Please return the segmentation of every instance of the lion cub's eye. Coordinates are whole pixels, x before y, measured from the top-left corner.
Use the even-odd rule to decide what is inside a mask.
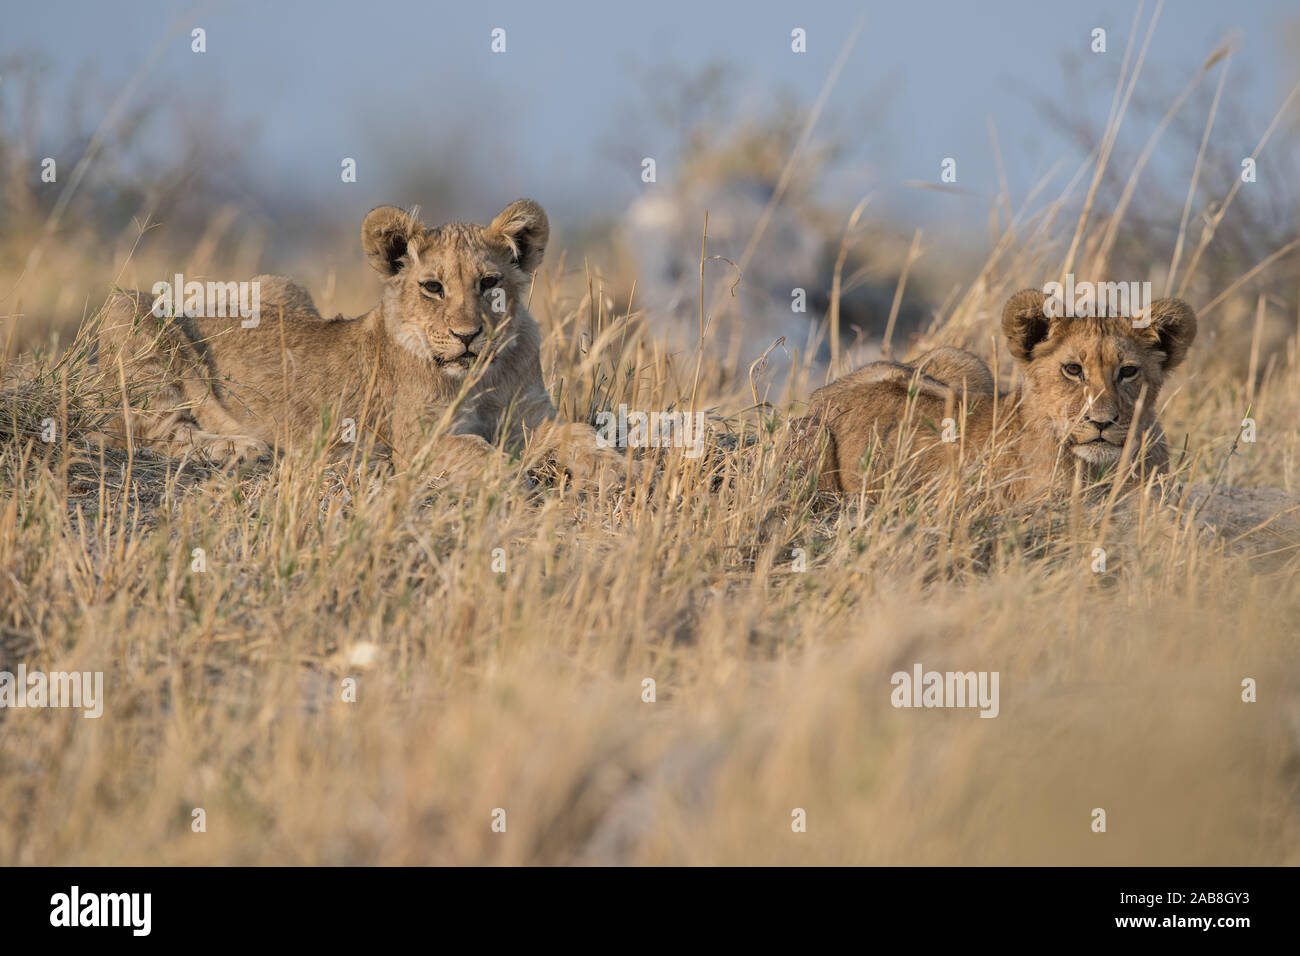
[[[439,282],[435,280],[427,280],[420,283],[421,290],[432,296],[441,296],[443,293],[443,285]]]
[[[487,291],[498,286],[501,277],[498,275],[484,275],[480,281],[480,287],[481,291]]]
[[[1138,366],[1128,365],[1120,368],[1118,376],[1121,381],[1130,379],[1136,376],[1140,370]]]
[[[1082,378],[1083,374],[1083,367],[1078,363],[1066,363],[1062,365],[1063,372],[1069,377],[1074,378]]]

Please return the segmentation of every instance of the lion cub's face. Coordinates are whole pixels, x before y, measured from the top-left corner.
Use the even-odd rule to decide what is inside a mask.
[[[362,231],[363,246],[375,268],[388,279],[383,299],[384,317],[393,340],[420,359],[436,363],[446,374],[459,379],[483,355],[491,342],[507,330],[529,288],[530,278],[542,260],[549,233],[547,217],[538,204],[522,199],[508,206],[489,226],[456,223],[428,229],[409,214],[392,206],[379,207],[366,216]]]
[[[1043,424],[1065,449],[1088,464],[1107,465],[1117,463],[1134,417],[1138,415],[1135,442],[1156,425],[1157,398],[1166,374],[1182,361],[1196,334],[1196,316],[1184,302],[1172,299],[1157,300],[1136,322],[1150,324],[1136,329],[1132,318],[1088,318],[1048,317],[1044,311],[1045,294],[1029,289],[1012,297],[1003,313],[1003,328],[1025,379],[1021,413]]]

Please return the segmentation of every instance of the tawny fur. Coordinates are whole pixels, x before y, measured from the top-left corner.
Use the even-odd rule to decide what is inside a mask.
[[[1077,468],[1086,482],[1122,465],[1122,449],[1133,431],[1125,479],[1166,470],[1168,457],[1164,435],[1156,418],[1157,400],[1166,375],[1182,361],[1197,332],[1193,309],[1177,299],[1163,299],[1151,304],[1148,327],[1136,329],[1132,318],[1050,318],[1044,313],[1045,294],[1029,289],[1012,296],[1003,312],[1002,327],[1022,380],[1011,392],[995,394],[994,378],[980,358],[951,347],[927,353],[910,364],[876,361],[814,392],[808,416],[796,423],[795,454],[809,456],[824,447],[817,486],[826,491],[855,493],[864,487],[864,464],[871,460],[906,461],[912,477],[921,480],[951,466],[956,454],[970,461],[982,456],[994,470],[994,479],[1010,499],[1023,499],[1061,482],[1073,482]],[[951,419],[948,435],[957,441],[944,441],[944,419]]]
[[[327,409],[335,425],[352,418],[359,438],[369,430],[406,466],[424,447],[430,426],[449,412],[452,424],[433,448],[436,469],[447,476],[475,469],[497,452],[496,443],[552,459],[576,476],[589,477],[606,468],[621,475],[625,462],[615,451],[599,447],[590,425],[561,423],[543,383],[539,355],[540,332],[524,303],[532,276],[542,259],[550,230],[546,215],[538,204],[522,199],[506,208],[489,226],[455,223],[429,229],[397,207],[381,207],[368,214],[362,228],[363,249],[385,282],[379,305],[361,317],[322,319],[305,289],[283,276],[261,276],[261,320],[255,328],[243,328],[239,318],[154,317],[152,296],[137,292],[115,293],[105,307],[99,338],[99,362],[121,365],[133,397],[128,422],[119,422],[121,441],[128,426],[134,442],[177,455],[194,448],[225,464],[314,442]]]

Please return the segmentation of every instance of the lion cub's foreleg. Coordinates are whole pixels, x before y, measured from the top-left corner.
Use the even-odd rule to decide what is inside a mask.
[[[596,432],[590,425],[543,420],[530,432],[523,448],[526,464],[531,468],[547,462],[553,463],[580,483],[597,483],[602,474],[608,474],[616,481],[623,481],[627,473],[626,463],[616,450],[598,447]],[[437,479],[455,485],[464,484],[481,475],[494,464],[505,461],[499,448],[478,434],[446,434],[435,439],[430,449],[430,460]]]
[[[629,460],[618,449],[602,445],[599,435],[591,425],[580,422],[566,422],[562,420],[541,383],[540,376],[523,401],[514,408],[511,444],[522,444],[527,460],[536,463],[549,462],[581,483],[598,483],[603,476],[618,484],[630,484],[640,477],[640,464]]]
[[[540,421],[530,434],[529,451],[535,456],[553,461],[579,482],[598,482],[603,473],[617,482],[635,481],[639,473],[639,462],[630,462],[615,448],[601,446],[596,430],[587,423],[568,423],[548,418]]]
[[[495,461],[501,457],[499,450],[484,438],[474,434],[448,434],[440,437],[435,441],[432,451],[437,478],[453,484],[463,484],[480,475]]]

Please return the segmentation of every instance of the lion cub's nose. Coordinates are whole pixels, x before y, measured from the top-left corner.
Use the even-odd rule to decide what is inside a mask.
[[[482,331],[482,326],[480,326],[471,332],[463,333],[452,330],[452,334],[467,347]]]

